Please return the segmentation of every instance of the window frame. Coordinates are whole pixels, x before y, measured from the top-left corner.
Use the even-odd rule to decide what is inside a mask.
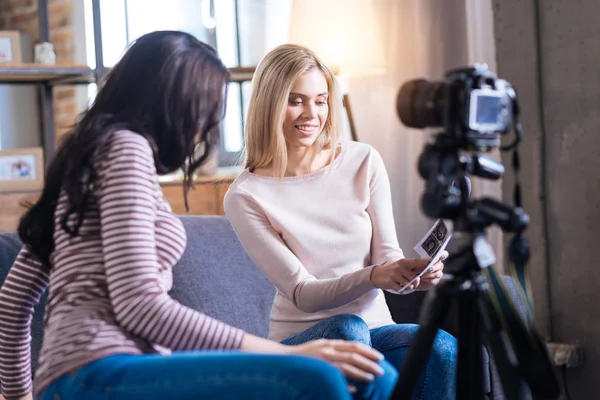
[[[245,114],[247,99],[244,89],[245,82],[251,81],[254,71],[254,67],[241,67],[242,53],[240,31],[240,7],[239,0],[231,0],[234,24],[233,29],[233,38],[234,56],[228,66],[231,74],[231,80],[228,84],[228,100],[235,90],[238,104],[235,108],[227,107],[227,112],[221,124],[217,128],[220,136],[218,151],[216,155],[218,159],[218,167],[235,167],[240,165],[244,144]],[[131,25],[129,13],[129,0],[122,0],[121,4],[112,6],[113,11],[120,9],[122,14],[119,19],[120,23],[125,24],[116,32],[115,40],[106,40],[105,30],[101,29],[103,53],[113,54],[117,51],[122,52],[122,46],[131,43]],[[90,16],[93,9],[87,0],[84,5],[85,32],[88,64],[96,64],[94,48],[94,31]],[[206,33],[202,39],[220,53],[218,45],[217,34],[220,24],[217,23],[212,29],[204,25],[204,29]],[[234,143],[239,143],[239,150],[230,151],[227,145],[227,135],[238,135]],[[88,105],[92,103],[97,91],[97,84],[90,84],[87,89]],[[208,3],[209,18],[215,19],[215,0],[201,0]],[[228,120],[235,120],[234,133],[227,125]],[[103,65],[103,69],[108,69],[112,66]],[[199,20],[199,24],[203,24],[202,20],[204,15]],[[106,52],[107,42],[110,50]],[[121,39],[116,38],[116,37],[124,35]]]

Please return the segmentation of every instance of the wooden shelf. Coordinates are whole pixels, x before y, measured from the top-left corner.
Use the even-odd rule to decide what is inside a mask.
[[[92,83],[95,81],[95,71],[87,66],[71,65],[46,65],[29,63],[29,64],[0,64],[0,84],[40,84],[44,83],[59,84],[69,84]]]
[[[55,85],[62,84],[79,84],[94,83],[96,79],[94,70],[87,66],[69,65],[45,65],[29,63],[30,64],[4,64],[0,63],[0,84],[35,84],[50,83]],[[236,82],[243,82],[251,80],[256,67],[234,67],[229,69],[231,76],[231,81]]]

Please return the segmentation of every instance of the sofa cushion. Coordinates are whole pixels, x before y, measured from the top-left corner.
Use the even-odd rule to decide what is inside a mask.
[[[268,325],[270,310],[275,293],[275,289],[249,258],[228,221],[224,216],[181,216],[187,235],[187,245],[184,254],[174,269],[174,281],[171,296],[185,305],[204,312],[213,317],[256,335],[266,337],[268,333]]]

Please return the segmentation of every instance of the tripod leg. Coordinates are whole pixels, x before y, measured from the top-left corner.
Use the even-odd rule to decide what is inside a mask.
[[[484,398],[483,351],[481,336],[480,317],[478,312],[476,299],[477,293],[473,290],[458,293],[459,298],[458,321],[459,325],[458,330],[458,354],[457,377],[457,399],[464,400],[480,400]]]
[[[443,317],[447,312],[449,305],[451,299],[447,298],[445,287],[448,281],[442,281],[439,285],[430,291],[427,295],[422,306],[420,326],[408,350],[399,375],[399,379],[391,398],[395,400],[410,399],[417,380],[424,367],[427,360],[434,340]]]
[[[498,371],[505,397],[508,399],[522,400],[531,399],[530,390],[515,367],[516,363],[516,356],[513,352],[512,347],[507,343],[507,339],[493,307],[487,297],[481,296],[478,300],[478,307],[483,320],[483,326],[488,345],[491,351],[492,357]]]

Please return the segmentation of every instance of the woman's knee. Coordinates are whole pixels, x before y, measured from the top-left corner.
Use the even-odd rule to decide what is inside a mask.
[[[375,378],[372,382],[366,383],[360,383],[356,386],[360,399],[390,399],[399,375],[397,369],[388,362],[384,360],[379,364],[385,372],[382,375]]]
[[[340,369],[326,361],[310,357],[296,356],[286,358],[286,362],[280,366],[281,372],[288,376],[294,378],[287,382],[295,385],[294,391],[303,398],[307,397],[313,399],[349,399],[347,381]]]
[[[447,332],[440,329],[437,334],[432,345],[431,360],[439,369],[448,373],[453,374],[457,364],[458,346],[456,338]]]
[[[339,339],[353,341],[357,341],[369,345],[371,344],[370,331],[368,326],[362,318],[352,314],[341,314],[328,318],[328,337],[334,339]]]

